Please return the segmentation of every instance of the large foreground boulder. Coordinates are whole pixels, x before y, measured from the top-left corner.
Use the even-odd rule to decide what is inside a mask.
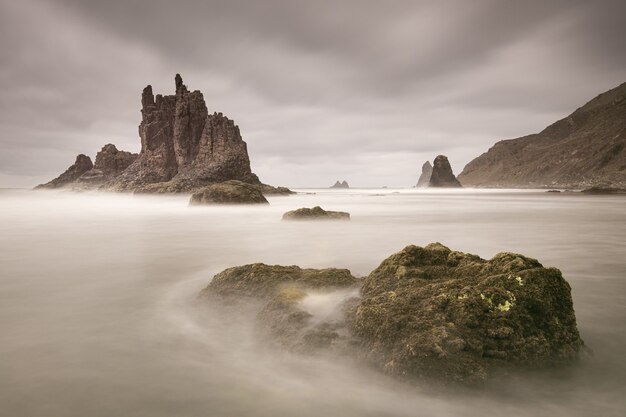
[[[583,344],[577,329],[570,287],[556,268],[544,268],[537,260],[513,253],[500,253],[488,261],[473,255],[453,251],[436,242],[425,247],[410,246],[384,260],[365,280],[362,290],[363,297],[355,311],[352,324],[355,335],[359,337],[368,359],[389,373],[443,379],[449,381],[470,382],[484,380],[496,369],[511,367],[542,367],[550,365],[568,363],[577,358]]]
[[[329,211],[325,210],[318,206],[311,208],[302,208],[286,212],[281,219],[286,220],[350,220],[350,214],[347,212],[333,211]]]
[[[435,380],[447,383],[474,383],[483,381],[501,372],[573,363],[585,349],[578,332],[569,285],[556,268],[544,268],[537,260],[513,253],[501,253],[488,260],[469,254],[453,251],[437,242],[424,247],[410,246],[384,260],[365,280],[356,279],[345,269],[302,269],[296,266],[274,266],[255,264],[231,268],[219,273],[200,296],[231,307],[239,301],[248,306],[257,301],[256,321],[260,332],[267,340],[289,350],[308,352],[331,349],[362,359],[387,373],[404,378]],[[307,300],[320,294],[343,295],[332,299],[341,300],[336,306],[341,313],[330,317],[317,317],[307,306]]]
[[[235,180],[231,180],[220,183],[209,185],[193,193],[190,199],[190,204],[193,205],[232,204],[269,204],[267,200],[256,186]]]

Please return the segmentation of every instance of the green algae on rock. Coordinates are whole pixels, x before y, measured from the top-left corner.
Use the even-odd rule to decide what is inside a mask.
[[[516,366],[536,368],[573,362],[583,347],[577,328],[569,285],[556,268],[544,268],[537,260],[513,253],[500,253],[488,261],[473,255],[452,251],[438,242],[425,247],[409,246],[388,258],[365,279],[362,291],[363,297],[354,311],[352,328],[369,360],[391,374],[416,377],[432,377],[446,381],[471,382],[484,380],[497,368]]]

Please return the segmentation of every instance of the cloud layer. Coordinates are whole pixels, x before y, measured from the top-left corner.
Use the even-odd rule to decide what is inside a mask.
[[[546,2],[492,1],[273,1],[57,0],[0,0],[0,186],[30,186],[63,172],[79,152],[93,156],[104,143],[113,142],[120,148],[138,152],[139,95],[146,84],[152,84],[156,92],[172,94],[174,73],[180,72],[189,88],[202,90],[210,111],[222,111],[239,124],[250,151],[254,171],[267,183],[295,186],[326,186],[341,178],[357,186],[410,186],[416,182],[422,163],[438,154],[448,154],[456,172],[500,139],[534,133],[600,93],[626,80],[626,4],[622,1],[556,1]]]

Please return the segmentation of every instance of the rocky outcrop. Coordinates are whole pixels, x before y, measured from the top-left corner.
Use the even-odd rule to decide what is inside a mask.
[[[200,297],[230,306],[240,302],[248,306],[251,300],[261,301],[257,311],[259,327],[269,340],[291,350],[306,352],[332,348],[370,363],[387,373],[404,378],[420,378],[448,383],[477,383],[503,372],[514,372],[519,369],[541,368],[572,363],[587,352],[577,328],[570,288],[558,269],[543,267],[537,260],[513,253],[499,253],[490,260],[451,250],[437,242],[424,247],[409,246],[386,259],[362,281],[353,277],[347,269],[313,270],[290,266],[247,265],[228,269],[216,275]],[[331,318],[318,316],[307,307],[307,297],[339,293],[338,314]],[[360,285],[360,296],[354,291]]]
[[[329,188],[342,188],[346,189],[349,188],[349,184],[345,180],[341,182],[340,181],[336,181],[336,183],[332,186]]]
[[[83,154],[79,154],[76,158],[75,162],[64,172],[58,177],[47,183],[36,186],[35,189],[52,189],[65,187],[71,184],[85,173],[93,168],[93,164],[90,158]]]
[[[430,181],[432,175],[433,169],[432,164],[428,161],[426,161],[422,166],[422,171],[420,176],[416,185],[416,187],[420,188],[423,187],[427,187]]]
[[[443,155],[440,155],[435,158],[429,182],[428,183],[428,187],[447,187],[452,188],[457,187],[461,187],[461,184],[454,175],[447,157]]]
[[[226,269],[215,276],[211,282],[200,294],[200,298],[231,306],[239,304],[261,303],[256,318],[261,334],[268,342],[293,351],[310,352],[331,348],[347,342],[346,329],[346,322],[340,314],[335,318],[319,320],[303,306],[303,302],[311,290],[317,293],[357,288],[358,281],[347,269],[302,269],[296,266],[267,265],[259,263]]]
[[[409,246],[388,258],[366,278],[362,290],[363,297],[355,310],[353,325],[354,332],[361,340],[368,359],[391,374],[432,377],[448,381],[469,382],[485,380],[494,370],[510,367],[542,367],[573,362],[584,347],[577,329],[570,287],[556,268],[544,268],[537,260],[513,253],[500,253],[488,261],[473,255],[453,251],[436,242],[425,247]]]
[[[119,151],[114,144],[107,144],[97,153],[94,164],[92,169],[86,172],[79,177],[72,186],[74,188],[94,188],[118,176],[134,162],[137,158],[139,154],[123,151]]]
[[[509,139],[498,142],[486,152],[466,165],[458,179],[466,186],[487,187],[552,188],[588,188],[593,186],[621,188],[626,188],[626,82],[616,88],[601,94],[568,116],[545,128],[542,132],[515,139]]]
[[[208,184],[232,180],[237,180],[253,184],[261,184],[257,177],[251,172],[246,143],[242,139],[238,126],[221,113],[209,114],[201,91],[189,91],[178,74],[175,79],[176,93],[168,96],[154,95],[151,86],[147,86],[142,93],[142,121],[139,127],[139,132],[141,139],[141,151],[137,160],[125,171],[113,181],[107,184],[107,188],[117,190],[136,190],[148,192],[181,192],[190,191]]]
[[[330,211],[325,210],[318,206],[312,208],[302,208],[295,210],[289,211],[283,214],[282,220],[350,220],[350,215],[348,212]]]
[[[595,186],[597,187],[592,187],[581,191],[583,194],[600,195],[626,194],[626,189],[615,188],[611,187],[601,187]]]
[[[74,184],[75,188],[96,188],[113,191],[132,191],[148,193],[166,193],[191,192],[207,185],[232,180],[242,181],[256,186],[271,194],[290,194],[289,190],[283,187],[276,188],[261,183],[256,175],[252,173],[246,144],[243,140],[237,125],[221,113],[209,114],[202,93],[198,91],[189,91],[183,83],[181,76],[177,74],[175,78],[175,95],[154,95],[150,85],[143,89],[141,101],[142,120],[139,126],[139,135],[141,139],[141,152],[137,155],[119,151],[112,145],[106,145],[96,158],[96,167]],[[69,181],[63,180],[63,186],[71,185],[78,177]]]
[[[220,183],[212,184],[207,186],[193,193],[190,199],[190,205],[205,205],[228,204],[268,204],[267,200],[256,186],[235,180],[231,180]]]

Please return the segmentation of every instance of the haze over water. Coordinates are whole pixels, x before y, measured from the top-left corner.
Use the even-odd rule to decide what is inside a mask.
[[[622,196],[588,196],[525,191],[481,190],[435,191],[389,190],[299,190],[310,194],[271,198],[269,207],[189,207],[185,196],[151,197],[89,193],[81,194],[0,190],[0,414],[10,416],[480,416],[491,414],[514,416],[622,416],[626,407],[626,366],[622,358],[626,347],[626,199]],[[512,377],[481,389],[449,391],[402,383],[344,358],[298,356],[270,349],[257,342],[251,319],[219,310],[195,297],[215,274],[228,267],[256,262],[318,268],[346,267],[356,276],[365,276],[385,258],[409,244],[424,245],[437,241],[455,249],[489,258],[501,251],[519,252],[561,270],[571,285],[580,334],[595,354],[587,363],[568,368]],[[314,206],[351,212],[351,222],[280,222],[285,210]],[[310,299],[306,302],[313,313],[332,314],[336,302],[347,293]]]

